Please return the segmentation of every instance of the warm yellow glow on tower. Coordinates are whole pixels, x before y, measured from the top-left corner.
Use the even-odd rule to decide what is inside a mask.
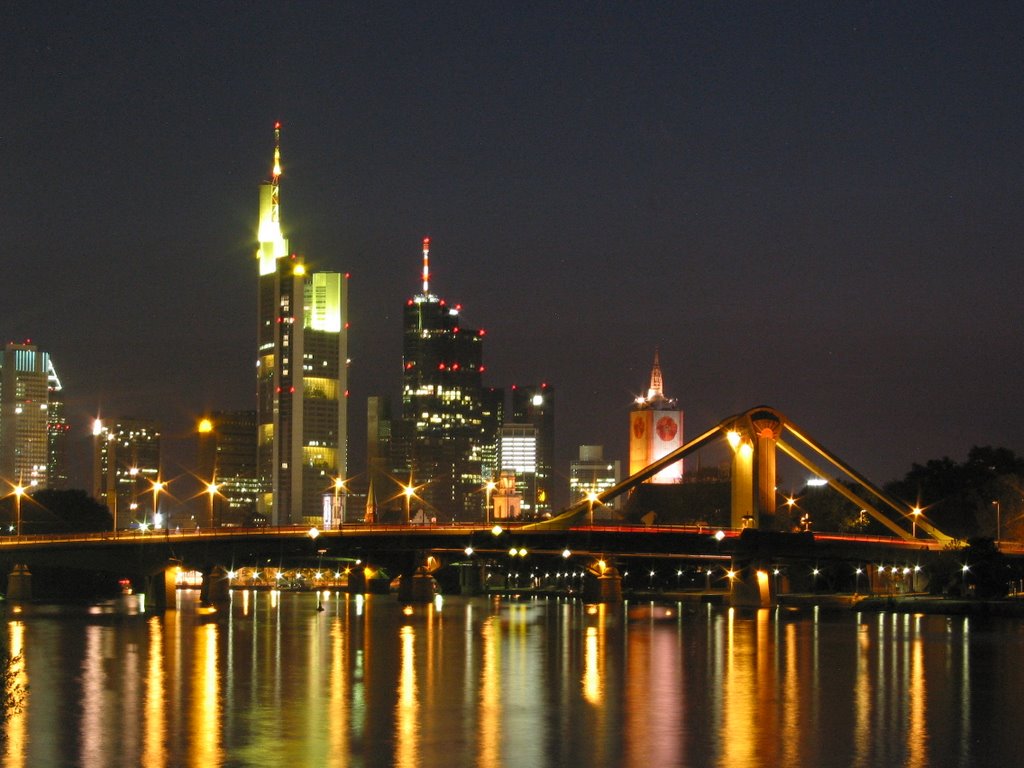
[[[288,255],[288,245],[281,228],[279,179],[281,175],[280,150],[280,122],[275,127],[275,146],[271,180],[262,184],[260,188],[260,210],[258,230],[258,240],[259,244],[257,254],[260,276],[273,273],[276,269],[276,260]]]

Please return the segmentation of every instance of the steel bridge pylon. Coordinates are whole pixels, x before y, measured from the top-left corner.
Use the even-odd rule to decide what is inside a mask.
[[[899,537],[909,541],[914,539],[914,527],[944,545],[953,539],[934,526],[922,512],[890,497],[844,461],[814,440],[777,410],[768,406],[757,406],[741,414],[729,417],[697,437],[614,486],[598,494],[595,501],[583,499],[549,520],[523,526],[528,529],[560,529],[584,523],[595,503],[602,504],[632,490],[664,469],[717,439],[725,438],[733,452],[731,467],[731,527],[774,530],[778,499],[776,469],[778,451],[824,481],[836,491]]]

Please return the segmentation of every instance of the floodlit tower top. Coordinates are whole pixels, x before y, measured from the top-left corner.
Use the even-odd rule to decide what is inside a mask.
[[[281,224],[280,189],[280,178],[282,173],[280,144],[281,136],[281,122],[274,122],[274,147],[273,162],[270,179],[262,183],[260,189],[260,212],[257,239],[259,244],[257,252],[261,275],[272,274],[276,269],[276,261],[288,255],[288,244],[283,235]]]
[[[651,374],[650,386],[647,395],[647,400],[661,399],[664,397],[663,392],[663,381],[660,367],[659,352],[658,348],[655,349],[654,361]]]
[[[274,137],[275,141],[274,154],[274,158],[271,181],[272,187],[272,221],[280,223],[280,216],[279,182],[282,171],[281,167],[280,148],[281,124],[279,121],[274,124]]]
[[[422,288],[424,295],[429,294],[429,257],[430,237],[424,237],[422,247],[423,258],[422,273]]]

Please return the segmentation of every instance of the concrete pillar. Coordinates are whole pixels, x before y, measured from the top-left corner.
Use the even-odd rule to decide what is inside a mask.
[[[177,594],[176,583],[178,571],[178,566],[173,566],[147,577],[144,591],[147,597],[146,602],[147,612],[157,613],[169,610],[175,610],[177,606]]]
[[[351,569],[348,575],[346,591],[351,594],[365,594],[367,591],[367,581],[365,571],[362,567],[356,567]]]
[[[754,506],[753,489],[753,447],[750,441],[745,437],[738,436],[735,441],[731,476],[731,510],[730,527],[737,529],[747,527],[748,520],[752,523],[753,527],[757,527],[756,510]]]
[[[472,596],[484,594],[485,567],[481,565],[469,565],[458,568],[459,576],[460,594],[467,596]]]
[[[585,603],[613,603],[622,602],[623,598],[622,589],[622,576],[615,567],[607,567],[601,576],[595,576],[587,575],[584,580],[584,591],[583,598]]]
[[[732,569],[735,575],[731,581],[729,599],[730,604],[734,606],[765,608],[777,606],[777,582],[772,576],[770,568],[766,563],[756,562],[750,562],[743,565],[734,562]]]
[[[424,566],[419,566],[413,574],[401,574],[399,582],[398,599],[405,603],[428,604],[433,602],[435,594],[435,583],[433,578]]]
[[[29,602],[32,598],[32,577],[26,565],[20,564],[16,564],[8,577],[7,594],[7,600],[13,602]]]
[[[200,594],[201,602],[205,604],[224,604],[230,602],[230,584],[226,567],[217,565],[203,572],[203,581]]]
[[[777,503],[776,476],[776,444],[781,434],[783,423],[782,418],[774,409],[758,408],[749,413],[751,430],[754,440],[757,481],[757,528],[772,529],[774,525]]]

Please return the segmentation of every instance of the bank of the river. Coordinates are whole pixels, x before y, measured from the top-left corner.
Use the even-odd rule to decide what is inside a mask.
[[[1024,598],[986,599],[956,598],[913,595],[911,596],[879,596],[862,598],[852,603],[857,610],[868,611],[890,611],[948,615],[1024,617]]]

